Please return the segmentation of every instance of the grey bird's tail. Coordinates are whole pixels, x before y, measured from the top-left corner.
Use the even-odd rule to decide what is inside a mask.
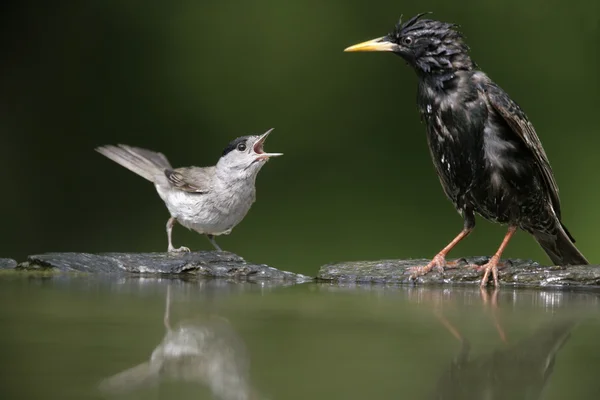
[[[148,150],[120,144],[116,146],[108,145],[99,147],[94,150],[144,178],[154,183],[159,179],[164,176],[165,169],[173,169],[164,154]]]
[[[570,265],[588,265],[589,261],[585,257],[577,248],[574,244],[575,240],[574,239],[563,224],[559,222],[556,236],[537,231],[532,233],[536,240],[547,254],[554,264],[559,266]]]

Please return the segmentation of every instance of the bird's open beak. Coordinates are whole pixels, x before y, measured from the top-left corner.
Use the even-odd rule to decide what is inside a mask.
[[[264,152],[264,144],[268,135],[275,129],[271,127],[267,132],[260,136],[258,140],[255,143],[253,147],[254,152],[259,156],[256,160],[263,160],[268,159],[271,157],[280,156],[284,153],[268,153]]]
[[[394,43],[389,41],[386,35],[378,38],[360,43],[349,47],[344,50],[344,52],[367,52],[384,51],[391,52],[397,50],[398,46]]]

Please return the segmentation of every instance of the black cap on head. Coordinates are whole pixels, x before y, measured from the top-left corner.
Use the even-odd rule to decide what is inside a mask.
[[[239,144],[246,144],[247,140],[252,136],[243,136],[235,139],[231,141],[223,151],[222,156],[226,155],[237,148]]]

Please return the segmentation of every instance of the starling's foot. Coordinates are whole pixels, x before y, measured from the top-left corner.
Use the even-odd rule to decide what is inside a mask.
[[[410,279],[414,279],[419,276],[427,275],[435,266],[441,275],[445,268],[456,268],[456,262],[447,263],[443,254],[439,252],[427,265],[423,267],[413,267],[409,269],[411,273]]]
[[[487,265],[488,265],[491,260],[491,257],[488,263],[482,265],[474,264],[467,263],[467,266],[472,268],[478,272],[485,270]],[[508,266],[512,266],[513,262],[510,260],[501,260],[496,263],[496,265],[498,269],[502,269]]]
[[[171,246],[168,248],[168,252],[171,253],[178,253],[189,252],[191,251],[188,247],[182,246],[178,248],[173,248],[175,247]]]
[[[498,274],[499,258],[495,255],[490,258],[490,259],[487,263],[477,268],[478,271],[485,270],[485,272],[480,285],[482,288],[487,286],[487,284],[489,279],[490,271],[492,274],[495,288],[499,286],[498,279]]]

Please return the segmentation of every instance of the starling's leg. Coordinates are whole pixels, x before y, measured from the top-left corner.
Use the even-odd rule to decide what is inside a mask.
[[[446,256],[461,240],[468,236],[475,226],[475,219],[474,215],[471,211],[467,210],[464,213],[464,227],[462,231],[445,247],[433,258],[431,262],[424,267],[419,267],[411,268],[411,278],[424,275],[430,272],[436,266],[441,274],[442,273],[446,264]]]
[[[214,235],[208,234],[206,235],[209,240],[213,246],[214,246],[217,251],[221,252],[222,250],[218,245],[215,240]]]
[[[485,287],[487,284],[489,278],[490,272],[492,273],[495,287],[498,287],[498,264],[501,256],[511,238],[517,230],[517,226],[510,226],[507,233],[504,238],[500,246],[497,251],[486,264],[485,264],[477,269],[480,270],[485,269],[485,273],[482,279],[481,283],[481,287]]]
[[[176,218],[172,217],[167,221],[166,227],[168,238],[168,252],[190,252],[189,248],[183,246],[179,248],[174,248],[172,244],[172,230],[174,225],[176,221]]]

